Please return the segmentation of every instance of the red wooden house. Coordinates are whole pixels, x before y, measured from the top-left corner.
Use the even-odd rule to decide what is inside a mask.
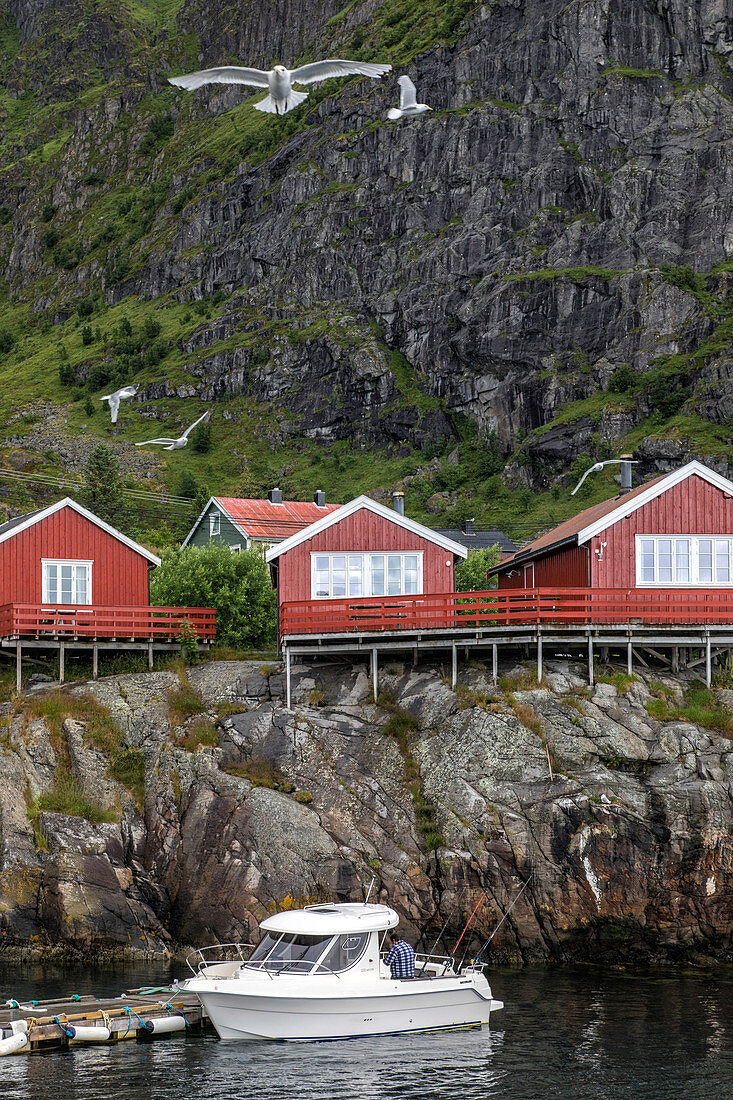
[[[161,564],[158,557],[67,497],[53,505],[0,524],[0,642],[21,645],[59,642],[89,644],[115,640],[115,644],[130,643],[174,642],[184,619],[191,623],[202,641],[213,641],[216,615],[212,609],[150,607],[148,576],[150,568]]]
[[[396,494],[396,506],[393,510],[363,495],[334,511],[267,551],[266,558],[276,572],[281,634],[332,632],[339,629],[339,621],[361,616],[371,618],[371,610],[378,604],[388,621],[403,622],[406,603],[417,606],[420,614],[429,620],[430,596],[455,590],[455,562],[468,556],[466,548],[402,514],[402,494]]]
[[[499,589],[538,589],[643,590],[651,595],[662,590],[707,592],[733,587],[733,483],[695,460],[683,467],[587,509],[533,541],[491,571],[498,577]]]

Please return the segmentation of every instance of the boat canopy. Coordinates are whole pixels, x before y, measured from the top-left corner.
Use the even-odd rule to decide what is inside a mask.
[[[312,905],[303,909],[284,911],[266,919],[260,924],[261,931],[314,936],[328,936],[351,932],[363,932],[380,931],[396,927],[399,922],[399,916],[393,909],[385,905],[360,903],[326,903],[319,905]]]

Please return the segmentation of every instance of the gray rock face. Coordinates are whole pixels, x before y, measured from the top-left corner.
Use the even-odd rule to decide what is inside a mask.
[[[16,716],[0,760],[0,921],[5,951],[25,951],[33,940],[67,954],[105,950],[116,954],[167,952],[173,944],[251,939],[260,920],[280,906],[358,897],[374,875],[376,896],[397,906],[410,937],[429,948],[445,921],[451,943],[482,896],[467,948],[476,951],[527,879],[532,879],[490,948],[493,960],[733,960],[733,744],[729,738],[683,721],[661,723],[648,715],[649,686],[639,678],[624,695],[611,683],[587,692],[580,670],[566,660],[549,666],[545,687],[501,693],[480,668],[462,669],[458,694],[449,689],[437,668],[387,665],[380,678],[386,706],[374,706],[365,668],[323,664],[293,668],[293,711],[282,708],[281,675],[253,662],[219,662],[190,669],[189,677],[211,719],[225,703],[217,746],[195,743],[196,716],[171,729],[166,699],[177,681],[172,673],[120,676],[71,689],[79,699],[88,694],[111,710],[128,746],[143,752],[146,785],[144,815],[106,772],[79,719],[63,723],[63,742],[41,723]],[[33,797],[52,788],[58,761],[67,755],[88,797],[117,807],[117,821],[98,824],[45,811],[31,824],[22,792],[28,784]],[[682,701],[682,682],[667,678],[665,684]]]

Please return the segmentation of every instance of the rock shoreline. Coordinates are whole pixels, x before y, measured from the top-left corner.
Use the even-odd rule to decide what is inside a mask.
[[[685,721],[658,721],[646,710],[656,691],[681,702],[684,680],[665,676],[597,684],[591,692],[571,661],[551,662],[542,688],[520,667],[494,689],[485,668],[463,668],[457,692],[450,690],[439,665],[385,667],[379,706],[371,703],[366,668],[323,664],[293,669],[293,711],[284,709],[282,669],[253,661],[203,663],[184,672],[189,712],[181,714],[181,676],[175,671],[117,676],[40,696],[61,701],[44,716],[36,698],[2,707],[0,746],[0,955],[2,961],[105,962],[184,957],[187,945],[251,940],[261,919],[279,907],[321,900],[357,900],[374,876],[376,896],[399,909],[406,934],[427,951],[446,923],[441,947],[452,944],[481,896],[467,946],[476,952],[530,873],[533,879],[490,946],[493,964],[574,963],[724,965],[733,961],[733,739]],[[144,800],[110,775],[110,755],[95,744],[94,723],[108,713],[121,750],[144,767]],[[112,819],[95,822],[35,807],[38,798],[52,791],[62,769],[71,774],[87,800]]]

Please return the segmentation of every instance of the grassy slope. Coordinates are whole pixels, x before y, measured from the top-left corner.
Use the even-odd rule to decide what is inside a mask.
[[[122,6],[100,3],[96,7],[114,12],[129,33],[129,64],[116,83],[137,93],[137,103],[121,114],[101,149],[88,149],[78,182],[85,198],[80,210],[62,214],[53,209],[53,190],[79,108],[90,112],[116,89],[86,58],[83,89],[69,98],[44,102],[31,90],[19,95],[0,92],[0,113],[6,114],[0,138],[0,186],[7,197],[0,212],[0,255],[7,255],[12,229],[12,195],[29,185],[35,197],[30,209],[40,253],[32,283],[10,293],[0,285],[0,332],[9,333],[14,346],[0,355],[0,425],[0,466],[7,466],[8,438],[23,427],[8,421],[43,400],[67,407],[69,432],[91,432],[101,439],[118,438],[96,398],[108,387],[134,376],[136,381],[185,381],[190,360],[177,346],[207,318],[221,315],[228,303],[216,300],[193,307],[170,298],[148,302],[129,297],[113,307],[106,306],[93,276],[80,288],[75,277],[81,263],[105,269],[109,282],[121,281],[168,241],[190,206],[245,164],[261,163],[296,132],[319,125],[313,107],[338,87],[337,81],[311,89],[309,104],[282,121],[253,111],[248,100],[219,117],[196,118],[193,101],[168,87],[148,93],[135,73],[176,71],[195,63],[196,39],[176,34],[175,17],[181,0],[126,0]],[[240,420],[214,418],[212,451],[202,455],[188,449],[164,458],[166,487],[173,492],[261,493],[277,481],[288,495],[307,498],[316,486],[325,488],[330,500],[345,501],[359,492],[388,488],[426,463],[425,452],[392,457],[339,444],[327,452],[306,440],[277,445],[269,441],[276,420],[270,410],[240,396],[226,405]],[[418,518],[431,518],[425,502],[438,490],[452,495],[440,522],[450,526],[469,514],[521,538],[576,511],[577,503],[564,489],[543,494],[507,491],[470,424],[458,418],[461,462],[409,483],[409,509]],[[367,29],[358,28],[347,46],[357,58],[386,57],[397,65],[441,38],[450,39],[472,4],[466,0],[444,6],[425,0],[400,2],[384,2]],[[683,433],[705,453],[728,451],[727,431],[678,411],[664,424],[642,423],[618,450],[657,431]],[[317,311],[299,320],[299,333],[252,311],[258,329],[198,353],[198,360],[235,345],[254,347],[285,334],[298,340],[317,333],[325,323]],[[125,317],[136,333],[155,320],[161,332],[142,349],[156,343],[162,356],[156,363],[131,363],[113,352],[113,334]],[[6,3],[0,0],[0,38],[4,74],[40,61],[31,42],[22,50]],[[407,361],[384,347],[403,403],[425,408],[437,403],[423,392]],[[570,423],[585,415],[597,420],[607,405],[621,406],[636,399],[633,389],[623,394],[597,394],[565,408],[553,424]],[[718,328],[706,353],[712,354],[728,341],[730,323],[726,299],[697,284],[683,287],[714,313]],[[154,405],[163,429],[174,431],[200,414],[200,403],[168,396]],[[130,442],[148,437],[149,423],[122,410],[120,424]],[[542,269],[534,278],[613,278],[616,272]],[[590,479],[584,503],[592,503],[614,491],[609,475]],[[660,363],[656,370],[677,377],[695,367],[695,354]],[[36,314],[32,303],[44,294],[67,319],[52,325],[51,309]],[[54,453],[38,457],[33,468],[40,472],[64,472]],[[58,370],[66,362],[77,382],[63,385]],[[173,179],[185,161],[187,182],[182,192]],[[91,295],[91,314],[82,316],[74,307]],[[330,33],[337,34],[349,7],[331,21]],[[165,120],[175,104],[180,110],[173,129]],[[91,342],[82,343],[84,327],[91,328]],[[638,379],[637,390],[650,385],[649,377]],[[93,397],[94,414],[88,413],[87,394]],[[528,440],[516,455],[523,462]],[[110,378],[95,386],[106,369]]]

